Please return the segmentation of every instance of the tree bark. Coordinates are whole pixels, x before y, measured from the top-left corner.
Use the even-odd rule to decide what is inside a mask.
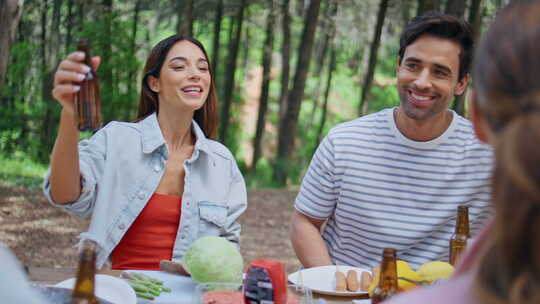
[[[269,13],[267,19],[265,43],[262,62],[263,72],[261,92],[255,136],[253,143],[254,149],[252,161],[252,170],[255,171],[257,163],[262,153],[261,144],[264,132],[264,128],[266,123],[266,114],[268,106],[268,102],[270,81],[270,74],[272,66],[272,56],[274,37],[275,13],[274,4],[274,0],[270,0]]]
[[[223,13],[223,0],[218,0],[214,21],[214,33],[213,42],[212,63],[212,67],[214,75],[218,75],[218,63],[219,59],[220,41],[221,26]]]
[[[466,8],[467,4],[467,0],[447,0],[447,2],[445,8],[445,12],[448,14],[458,17],[462,18],[464,15]]]
[[[377,54],[380,43],[381,35],[385,17],[388,5],[388,0],[381,0],[379,4],[376,27],[370,49],[368,69],[367,73],[365,75],[363,83],[360,101],[358,110],[360,115],[363,115],[367,113],[369,105],[369,102],[366,100],[370,91],[376,64],[377,58]]]
[[[14,41],[17,27],[21,16],[24,0],[2,0],[0,3],[0,75],[0,97],[2,96],[3,88],[7,70],[7,65],[9,58],[9,51]]]
[[[193,24],[194,18],[193,14],[194,6],[194,0],[177,0],[178,5],[177,26],[177,33],[180,35],[193,36]]]
[[[285,185],[287,176],[288,159],[291,157],[298,122],[298,118],[301,106],[309,64],[311,60],[312,51],[316,28],[318,20],[321,0],[311,0],[308,9],[304,22],[304,27],[298,53],[298,59],[293,87],[289,95],[287,109],[284,117],[280,121],[278,136],[278,152],[274,171],[273,173],[275,182],[279,185]]]
[[[287,105],[288,89],[289,85],[290,63],[290,55],[291,33],[290,27],[291,21],[291,17],[289,11],[289,0],[283,0],[281,7],[282,21],[282,25],[283,39],[281,53],[282,62],[281,73],[281,87],[279,103],[279,120],[283,119]]]
[[[234,80],[237,60],[242,31],[242,27],[244,12],[246,4],[246,0],[241,0],[240,6],[236,18],[236,26],[233,39],[230,44],[230,46],[226,71],[224,90],[224,100],[220,120],[221,121],[219,133],[219,137],[222,143],[226,145],[227,141],[227,135],[229,124],[230,109],[232,104],[234,85]]]

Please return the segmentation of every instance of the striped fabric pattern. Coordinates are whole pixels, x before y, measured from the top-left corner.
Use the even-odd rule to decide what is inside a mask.
[[[370,267],[379,263],[383,247],[395,247],[398,251],[398,259],[408,261],[414,269],[425,262],[436,260],[448,261],[448,243],[454,228],[458,205],[468,205],[472,238],[491,215],[489,185],[492,166],[492,152],[490,148],[476,139],[469,121],[453,112],[452,123],[442,136],[428,142],[416,142],[405,137],[398,131],[393,118],[393,109],[387,109],[338,125],[331,130],[317,150],[306,174],[295,202],[295,209],[311,218],[328,219],[323,235],[331,257],[335,263],[360,267]]]

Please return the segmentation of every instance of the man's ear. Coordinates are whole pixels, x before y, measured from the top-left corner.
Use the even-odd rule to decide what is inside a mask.
[[[459,95],[463,94],[466,89],[470,79],[470,74],[466,74],[462,79],[458,81],[457,85],[454,92],[455,95]]]
[[[400,63],[401,59],[399,55],[397,58],[396,65],[396,75],[399,71]]]
[[[469,117],[472,122],[475,134],[480,141],[485,143],[489,143],[489,131],[487,121],[485,117],[481,112],[478,107],[478,101],[476,91],[475,93],[471,88],[468,92],[468,96],[467,101],[468,103]]]
[[[159,82],[157,78],[153,76],[148,76],[147,80],[147,84],[151,90],[157,93],[159,92],[160,88]]]

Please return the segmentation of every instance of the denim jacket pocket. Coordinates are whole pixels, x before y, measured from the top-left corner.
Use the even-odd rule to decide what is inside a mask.
[[[199,209],[200,218],[199,225],[199,237],[208,236],[221,236],[224,232],[226,224],[227,219],[228,207],[225,205],[219,203],[206,201],[199,201],[198,205]]]

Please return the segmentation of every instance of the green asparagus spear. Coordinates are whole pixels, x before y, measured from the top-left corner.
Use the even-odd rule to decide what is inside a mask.
[[[140,292],[136,292],[137,297],[143,298],[146,299],[153,300],[156,298],[153,295],[145,293]]]

